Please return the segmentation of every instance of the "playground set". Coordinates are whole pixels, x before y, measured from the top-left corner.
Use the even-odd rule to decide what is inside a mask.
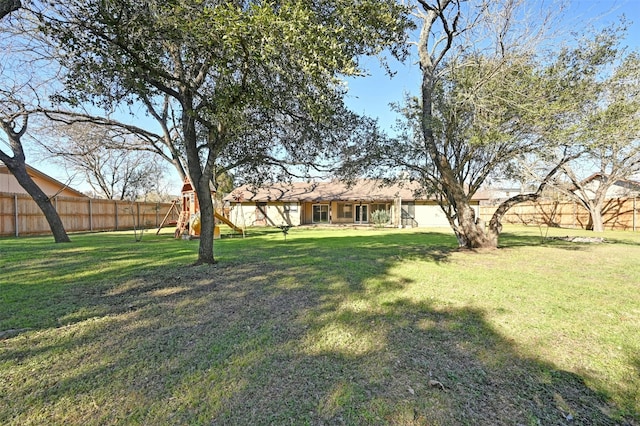
[[[165,225],[176,225],[175,238],[198,238],[200,235],[200,208],[197,196],[189,177],[185,177],[181,191],[182,195],[181,199],[174,200],[170,209],[165,216],[158,229],[157,235]],[[244,237],[245,233],[244,228],[236,225],[226,216],[224,210],[214,209],[214,216],[215,223],[214,228],[214,239],[220,238],[220,231],[219,224],[222,223],[228,226],[234,231]],[[174,213],[178,215],[177,221],[173,221],[169,220],[170,216]],[[212,190],[212,197],[216,190]],[[180,211],[178,205],[178,204],[180,204]]]

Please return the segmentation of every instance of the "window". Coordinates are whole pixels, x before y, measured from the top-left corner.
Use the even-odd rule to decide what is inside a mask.
[[[375,203],[377,204],[371,204],[371,211],[374,212],[380,210],[387,211],[385,212],[389,213],[389,209],[387,204],[379,203]]]
[[[284,205],[284,211],[287,212],[297,212],[298,210],[298,204],[296,203],[289,203]]]
[[[369,206],[365,204],[355,205],[355,222],[358,223],[368,223],[368,208]]]
[[[337,205],[337,218],[342,219],[352,219],[353,217],[353,209],[352,204],[343,204],[341,203]]]
[[[325,204],[316,204],[318,205],[313,205],[313,209],[312,214],[313,212],[312,220],[313,218],[313,223],[329,223],[329,206]]]

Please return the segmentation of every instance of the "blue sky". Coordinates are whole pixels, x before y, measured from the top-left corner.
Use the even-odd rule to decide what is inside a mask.
[[[420,76],[416,52],[412,51],[412,57],[403,64],[396,62],[392,63],[392,68],[397,74],[392,78],[388,77],[378,66],[377,60],[369,59],[364,64],[369,70],[371,76],[348,80],[349,94],[347,100],[349,107],[356,112],[378,118],[382,128],[390,131],[396,119],[396,115],[391,111],[389,104],[402,102],[405,93],[419,94]],[[628,29],[627,38],[623,44],[631,48],[640,50],[640,0],[572,0],[565,13],[566,18],[562,20],[564,26],[559,31],[583,28],[590,23],[597,29],[613,25],[619,21],[619,17],[624,14],[627,20],[632,22]]]
[[[390,65],[396,74],[392,79],[378,66],[377,59],[366,59],[363,63],[369,72],[369,76],[349,80],[348,87],[347,105],[356,112],[378,118],[381,128],[391,133],[397,116],[391,111],[389,104],[402,102],[405,93],[417,94],[419,90],[420,72],[416,62],[415,50],[405,64],[392,61]],[[618,21],[620,16],[624,14],[628,21],[632,21],[629,27],[627,38],[623,44],[640,51],[640,0],[572,0],[566,12],[559,32],[583,28],[590,24],[597,28],[614,25]],[[47,161],[40,162],[33,158],[28,158],[28,163],[59,180],[67,183],[69,177],[66,170]],[[171,191],[178,195],[181,185],[176,174],[169,165],[167,169],[169,180],[176,183],[171,185]],[[76,178],[70,185],[83,191],[90,189]],[[552,7],[554,0],[546,0],[545,3]]]

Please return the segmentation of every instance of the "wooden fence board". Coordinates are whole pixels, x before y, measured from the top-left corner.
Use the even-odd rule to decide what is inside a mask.
[[[587,229],[590,224],[590,217],[588,212],[580,203],[569,201],[560,202],[556,201],[541,201],[533,203],[521,203],[511,208],[504,217],[502,223],[509,224],[542,225],[558,227]],[[640,199],[614,199],[608,200],[604,208],[603,218],[605,229],[628,230],[636,230],[640,225]],[[480,216],[486,223],[490,220],[497,206],[480,206]]]
[[[67,232],[122,230],[131,229],[135,227],[154,228],[159,226],[162,219],[171,209],[172,203],[136,202],[58,196],[51,200],[64,225]],[[48,223],[35,202],[27,194],[0,193],[0,236],[11,236],[45,234],[50,234],[50,229]]]

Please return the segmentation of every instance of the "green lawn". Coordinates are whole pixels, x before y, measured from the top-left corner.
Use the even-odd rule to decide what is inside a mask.
[[[539,228],[507,228],[498,251],[471,252],[455,251],[455,237],[445,230],[290,229],[286,242],[280,230],[249,230],[250,237],[216,240],[217,265],[193,267],[198,242],[172,239],[172,233],[148,234],[137,244],[131,232],[73,235],[71,244],[57,245],[49,238],[0,239],[0,424],[17,425],[70,424],[221,424],[477,425],[640,424],[640,232],[605,232],[606,243],[592,244],[542,239]],[[551,229],[548,236],[593,235],[588,232]]]

